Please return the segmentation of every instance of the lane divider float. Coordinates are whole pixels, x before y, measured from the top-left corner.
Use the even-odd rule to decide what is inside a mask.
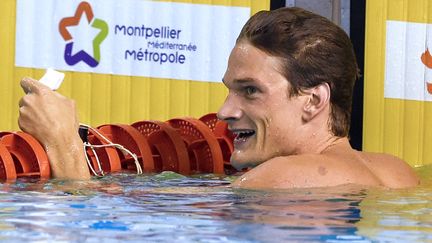
[[[139,174],[144,173],[158,173],[162,171],[171,171],[185,175],[202,173],[225,174],[231,174],[235,171],[230,164],[229,159],[233,150],[233,136],[229,131],[225,122],[218,120],[215,113],[209,113],[198,119],[189,117],[183,118],[174,118],[165,122],[146,120],[138,121],[130,125],[124,124],[109,124],[101,125],[96,128],[81,124],[80,133],[86,153],[86,157],[90,172],[94,175],[99,176],[122,171],[133,171]],[[0,132],[0,181],[13,181],[17,178],[28,177],[43,179],[49,179],[51,175],[48,157],[42,145],[29,134],[20,131],[16,132]]]

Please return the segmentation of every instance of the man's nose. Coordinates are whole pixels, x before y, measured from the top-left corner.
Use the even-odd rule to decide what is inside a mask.
[[[234,94],[235,93],[230,93],[226,98],[223,104],[219,110],[217,114],[218,119],[228,122],[238,120],[241,118],[242,114],[242,110],[238,99],[238,95]]]

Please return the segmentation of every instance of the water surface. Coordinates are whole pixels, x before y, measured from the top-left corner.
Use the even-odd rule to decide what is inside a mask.
[[[168,172],[155,175],[116,174],[86,182],[69,182],[54,180],[47,181],[21,180],[11,184],[0,184],[0,241],[21,241],[110,242],[118,241],[155,242],[318,242],[432,242],[432,178],[432,167],[417,170],[423,179],[423,184],[416,188],[397,190],[373,188],[360,188],[351,185],[332,188],[299,189],[263,191],[233,189],[228,186],[233,178],[210,175],[187,177]]]

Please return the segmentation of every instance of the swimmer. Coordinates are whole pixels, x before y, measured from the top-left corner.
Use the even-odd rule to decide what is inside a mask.
[[[230,130],[236,135],[231,162],[237,169],[252,168],[232,183],[233,187],[261,189],[319,187],[325,187],[352,184],[364,186],[379,186],[391,188],[403,188],[417,185],[420,181],[410,166],[402,160],[390,155],[357,151],[351,148],[348,137],[353,86],[359,74],[351,42],[343,30],[325,18],[298,8],[284,8],[272,11],[261,11],[250,18],[243,28],[230,55],[226,72],[223,78],[223,82],[230,92],[218,113],[218,118],[228,123]],[[50,160],[54,177],[68,179],[89,179],[90,175],[84,157],[84,152],[78,133],[78,123],[74,102],[49,89],[35,80],[24,78],[20,83],[27,94],[20,101],[19,125],[22,130],[31,134],[45,146]]]

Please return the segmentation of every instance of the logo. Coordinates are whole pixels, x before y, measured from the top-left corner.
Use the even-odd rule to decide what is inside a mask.
[[[62,19],[59,24],[59,30],[62,37],[66,43],[64,55],[65,62],[69,65],[74,65],[81,61],[82,61],[91,67],[96,67],[100,62],[101,55],[100,52],[100,47],[102,43],[108,35],[108,26],[106,22],[100,19],[94,18],[94,15],[91,6],[88,2],[81,2],[78,6],[76,10],[75,15],[71,17],[67,17]],[[98,34],[95,37],[92,42],[93,51],[93,55],[91,55],[85,51],[81,50],[72,55],[74,44],[74,40],[67,28],[73,26],[78,26],[81,19],[85,16],[88,24],[92,27],[100,30]]]

